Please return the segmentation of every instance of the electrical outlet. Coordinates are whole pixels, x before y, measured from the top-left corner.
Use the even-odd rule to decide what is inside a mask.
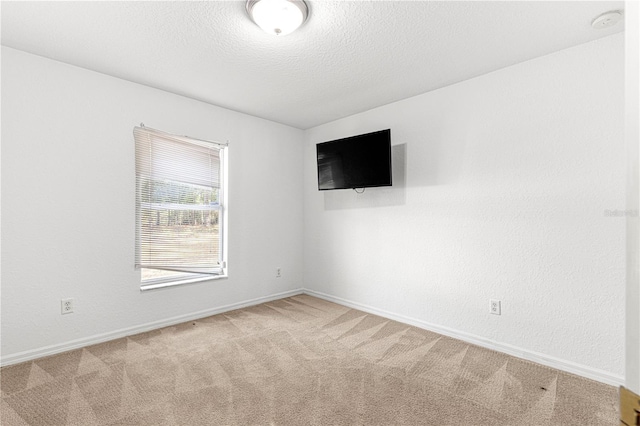
[[[491,301],[490,299],[490,313],[496,315],[501,315],[501,301],[492,299]]]
[[[277,278],[281,277],[281,268],[277,268],[276,271],[276,276]]]
[[[73,299],[61,299],[61,314],[68,314],[73,313],[74,309],[73,303]]]

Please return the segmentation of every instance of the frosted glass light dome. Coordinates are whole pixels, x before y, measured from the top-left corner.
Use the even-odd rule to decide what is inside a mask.
[[[249,15],[254,22],[267,33],[275,35],[286,35],[296,30],[308,18],[308,8],[306,4],[303,0],[248,0],[246,4],[246,8]]]

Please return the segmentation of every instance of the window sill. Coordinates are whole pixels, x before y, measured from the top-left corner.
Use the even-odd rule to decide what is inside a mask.
[[[169,287],[179,286],[197,283],[205,281],[223,279],[229,278],[225,273],[224,275],[202,276],[198,277],[179,280],[166,281],[154,283],[144,284],[141,285],[140,291],[143,292]]]

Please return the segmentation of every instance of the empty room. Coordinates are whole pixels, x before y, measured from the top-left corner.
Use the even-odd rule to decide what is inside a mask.
[[[638,122],[640,4],[634,1],[383,1],[233,0],[229,1],[103,2],[1,1],[1,116],[0,423],[4,426],[47,425],[640,425],[640,204]]]

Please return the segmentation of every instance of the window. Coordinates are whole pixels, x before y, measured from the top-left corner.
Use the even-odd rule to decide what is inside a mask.
[[[136,235],[135,268],[141,270],[141,288],[145,290],[224,276],[226,272],[224,245],[225,193],[224,189],[225,145],[172,135],[142,126],[134,128],[136,167]]]

